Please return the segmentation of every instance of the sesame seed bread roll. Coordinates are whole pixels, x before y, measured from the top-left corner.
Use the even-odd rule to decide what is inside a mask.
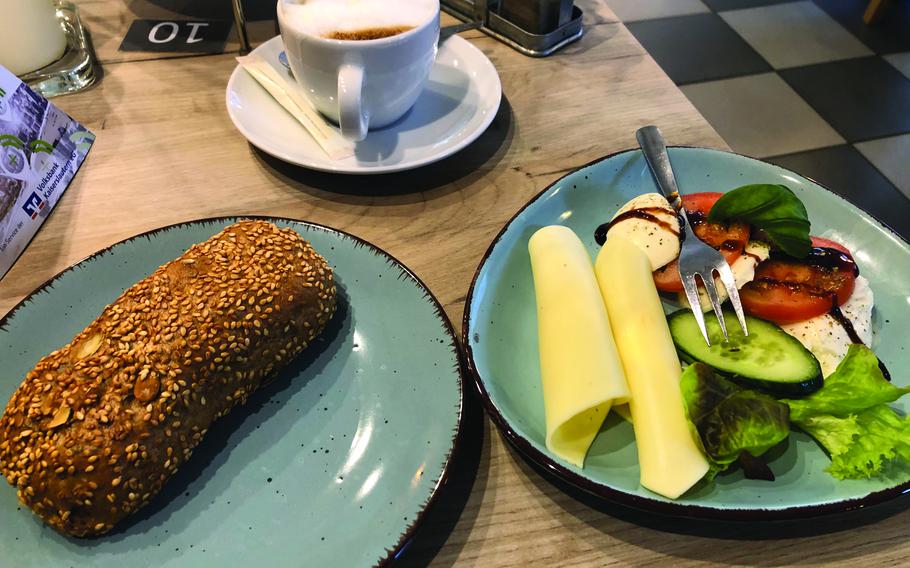
[[[65,534],[81,537],[101,535],[147,503],[190,456],[214,421],[245,401],[271,373],[297,356],[324,328],[335,311],[335,284],[328,263],[296,232],[262,221],[241,221],[189,250],[126,291],[68,345],[40,360],[10,400],[0,422],[0,470],[18,490],[19,499],[46,522]]]

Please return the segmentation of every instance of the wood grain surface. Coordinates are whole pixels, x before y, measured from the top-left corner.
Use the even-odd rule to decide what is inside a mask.
[[[658,123],[671,143],[726,148],[724,143],[601,0],[579,1],[586,14],[586,36],[554,57],[531,59],[475,31],[464,34],[492,60],[503,80],[503,106],[486,134],[457,155],[417,171],[373,177],[349,177],[317,173],[285,164],[254,149],[233,127],[225,110],[225,88],[236,54],[182,57],[116,51],[133,18],[182,17],[159,1],[81,0],[79,4],[102,63],[103,80],[90,90],[53,101],[97,134],[97,141],[81,171],[25,253],[0,284],[0,315],[52,275],[102,247],[143,231],[182,221],[218,215],[266,214],[309,220],[351,232],[384,248],[416,272],[436,294],[459,329],[466,292],[481,257],[492,238],[520,206],[563,174],[596,158],[635,145],[634,131],[643,124]],[[470,384],[465,429],[449,482],[400,562],[405,565],[468,566],[665,566],[902,565],[910,562],[904,524],[910,520],[901,503],[841,518],[778,526],[714,525],[682,519],[660,519],[593,500],[540,474],[507,445],[481,412]],[[258,23],[254,39],[261,41],[274,34],[273,22]]]

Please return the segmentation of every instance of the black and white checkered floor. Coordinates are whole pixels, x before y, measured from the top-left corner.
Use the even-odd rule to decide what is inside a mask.
[[[735,151],[774,162],[820,181],[859,205],[873,211],[901,233],[910,227],[910,0],[894,0],[880,22],[868,27],[861,18],[869,0],[606,0],[617,15]]]

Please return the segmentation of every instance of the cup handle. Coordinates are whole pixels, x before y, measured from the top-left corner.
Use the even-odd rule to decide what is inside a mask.
[[[347,63],[339,68],[337,89],[338,91],[339,119],[342,135],[346,138],[353,141],[362,141],[366,136],[368,128],[368,117],[363,109],[362,92],[364,73],[363,68],[358,65]]]

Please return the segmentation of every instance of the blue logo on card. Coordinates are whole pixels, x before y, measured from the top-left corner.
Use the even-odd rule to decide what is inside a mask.
[[[36,192],[32,192],[23,205],[22,208],[33,220],[37,217],[38,213],[46,206],[47,202],[39,196]]]

